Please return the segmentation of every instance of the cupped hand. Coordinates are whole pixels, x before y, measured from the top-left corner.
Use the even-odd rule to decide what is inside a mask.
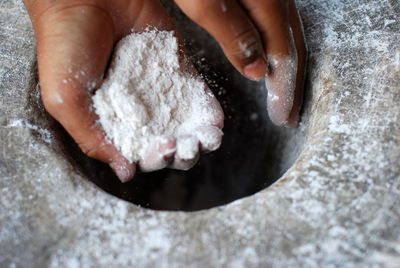
[[[194,153],[193,159],[181,159],[174,154],[162,154],[163,150],[170,152],[180,142],[173,138],[166,146],[159,146],[155,139],[153,149],[149,148],[148,157],[139,163],[129,163],[114,146],[106,141],[104,132],[97,122],[97,116],[90,107],[92,91],[99,87],[113,48],[114,44],[133,29],[136,33],[145,30],[149,25],[162,30],[175,30],[174,26],[158,0],[24,0],[25,4],[32,20],[37,41],[39,73],[43,102],[48,112],[63,125],[85,153],[110,165],[123,182],[132,178],[138,166],[145,170],[152,170],[170,166],[174,168],[187,169],[199,155]],[[266,76],[268,92],[268,109],[272,121],[279,125],[292,126],[297,125],[302,99],[302,91],[306,58],[306,49],[300,20],[293,0],[269,0],[265,1],[249,0],[175,0],[188,16],[207,30],[218,40],[232,64],[243,74],[249,78],[257,80]],[[210,121],[210,126],[221,128],[223,124],[223,116],[221,110],[214,123]],[[199,149],[207,150],[207,146],[199,144]]]
[[[276,124],[282,126],[296,126],[299,120],[299,113],[302,103],[302,93],[305,75],[306,49],[300,18],[293,0],[175,0],[182,10],[193,20],[208,31],[219,43],[230,61],[237,70],[250,79],[259,80],[265,77],[268,91],[268,109],[271,120]]]
[[[33,23],[37,44],[38,66],[42,97],[45,108],[56,120],[60,122],[87,155],[109,164],[122,181],[129,181],[135,173],[137,167],[146,171],[158,169],[169,166],[173,168],[188,169],[198,157],[198,152],[193,154],[192,159],[181,159],[174,148],[182,142],[177,139],[172,139],[167,143],[160,143],[156,139],[144,160],[138,163],[131,163],[122,156],[112,143],[107,142],[105,133],[97,122],[98,118],[91,107],[91,98],[94,90],[99,87],[114,45],[118,41],[132,30],[136,32],[144,31],[149,26],[162,30],[176,30],[163,7],[158,0],[25,0],[24,2]],[[211,127],[223,128],[223,113],[217,101],[210,104],[215,106],[219,112],[215,118],[215,122],[210,122]],[[210,146],[201,143],[201,138],[197,150],[207,150]],[[174,152],[167,154],[163,152]]]

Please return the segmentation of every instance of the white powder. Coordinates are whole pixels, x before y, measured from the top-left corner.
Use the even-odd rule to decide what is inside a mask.
[[[214,96],[202,80],[186,71],[178,56],[179,47],[174,32],[153,30],[140,33],[133,33],[123,39],[118,43],[107,75],[103,84],[93,97],[93,104],[96,112],[99,116],[99,121],[107,135],[108,141],[113,143],[130,162],[142,161],[150,144],[160,137],[168,138],[173,137],[178,139],[177,145],[178,155],[193,155],[193,143],[198,147],[199,140],[202,144],[212,143],[214,138],[199,131],[202,127],[212,125],[216,117],[222,113],[215,104]],[[185,147],[185,143],[180,143],[179,138],[184,141],[187,136],[191,137],[191,144]],[[217,149],[220,142],[211,149]]]

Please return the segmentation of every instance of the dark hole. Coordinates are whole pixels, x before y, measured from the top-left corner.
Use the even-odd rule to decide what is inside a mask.
[[[202,156],[198,164],[189,171],[179,171],[167,169],[151,173],[135,175],[134,180],[124,184],[120,183],[109,167],[101,162],[89,158],[83,154],[68,134],[60,128],[60,139],[67,156],[75,167],[94,183],[108,193],[142,207],[160,210],[176,210],[191,211],[205,209],[226,204],[234,200],[251,195],[267,187],[277,180],[293,163],[298,154],[301,133],[297,130],[283,129],[275,127],[269,122],[266,111],[266,90],[262,82],[258,83],[246,80],[232,68],[217,45],[208,34],[190,22],[176,9],[170,7],[169,11],[176,20],[181,34],[185,40],[188,53],[201,74],[206,77],[209,84],[223,106],[226,118],[225,122],[223,143],[219,150]]]
[[[229,92],[220,99],[224,106],[229,108],[226,113],[227,118],[225,122],[223,143],[219,150],[203,156],[195,167],[188,171],[179,171],[168,169],[150,173],[137,174],[132,182],[121,184],[108,166],[87,157],[83,154],[69,136],[65,132],[64,139],[65,149],[73,161],[86,176],[98,186],[111,194],[146,208],[166,210],[183,210],[188,211],[204,209],[222,205],[257,192],[273,183],[282,173],[280,162],[280,156],[277,152],[280,145],[274,137],[274,131],[266,121],[265,107],[258,105],[258,98],[264,100],[263,91],[249,96],[244,92],[231,86]],[[225,81],[216,81],[219,86]]]
[[[143,207],[160,210],[178,210],[191,211],[205,209],[226,204],[234,200],[251,195],[265,188],[275,182],[292,163],[294,159],[290,146],[294,148],[296,144],[289,140],[296,130],[281,129],[272,125],[267,118],[265,102],[266,98],[264,86],[241,78],[238,74],[234,74],[235,80],[226,78],[217,74],[221,71],[212,69],[205,73],[211,82],[210,86],[216,94],[223,105],[226,118],[224,130],[224,137],[222,145],[217,151],[202,156],[198,164],[189,171],[181,171],[166,169],[160,171],[135,175],[134,180],[126,184],[121,184],[108,166],[85,156],[69,136],[63,131],[63,139],[62,143],[73,164],[89,179],[108,193]]]

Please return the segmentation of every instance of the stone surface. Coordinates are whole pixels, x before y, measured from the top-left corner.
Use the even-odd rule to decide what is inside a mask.
[[[282,154],[289,157],[286,151],[296,148],[301,151],[300,156],[276,184],[254,195],[217,208],[191,213],[146,210],[111,196],[98,188],[81,173],[64,149],[59,127],[44,111],[39,100],[36,72],[34,39],[29,20],[20,1],[0,1],[0,267],[183,267],[291,267],[295,266],[316,267],[400,267],[400,31],[400,3],[396,0],[325,1],[313,0],[299,0],[298,5],[304,21],[309,51],[309,71],[305,107],[300,130],[291,133],[285,141],[303,144],[298,146],[283,148]]]

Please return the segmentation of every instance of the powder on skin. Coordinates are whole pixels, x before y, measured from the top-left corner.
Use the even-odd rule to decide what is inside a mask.
[[[192,143],[180,143],[177,149],[181,155],[192,155],[193,145],[199,147],[193,139],[205,144],[215,142],[216,138],[198,131],[204,126],[211,125],[219,111],[213,104],[215,98],[205,83],[197,76],[187,71],[179,59],[179,46],[173,31],[166,31],[151,30],[140,33],[132,33],[124,38],[117,44],[111,64],[103,84],[93,97],[93,106],[109,142],[112,142],[125,158],[132,162],[136,162],[143,159],[151,143],[156,139],[174,137],[178,139],[190,136]],[[218,149],[220,141],[212,149]]]

